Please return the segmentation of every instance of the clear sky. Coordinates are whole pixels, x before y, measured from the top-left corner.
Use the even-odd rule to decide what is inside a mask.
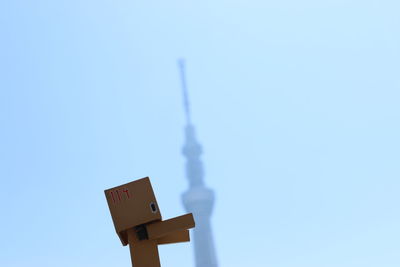
[[[180,195],[187,188],[182,155],[184,116],[176,59],[185,56],[194,122],[203,145],[207,184],[216,190],[217,197],[213,225],[220,267],[353,267],[400,266],[400,164],[400,75],[400,2],[384,0],[292,0],[270,1],[252,0],[152,1],[102,0],[9,0],[0,2],[0,209],[0,266],[15,267],[130,266],[129,250],[121,245],[112,225],[103,190],[145,176],[151,176],[164,219],[183,214]],[[162,267],[193,267],[191,244],[179,244],[160,248]]]

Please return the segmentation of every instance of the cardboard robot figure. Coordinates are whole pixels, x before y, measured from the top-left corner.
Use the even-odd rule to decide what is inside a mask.
[[[158,245],[190,241],[189,233],[189,229],[194,227],[195,224],[192,213],[188,214],[163,221],[161,215],[149,178],[147,177],[110,189],[105,190],[105,194],[116,231],[121,241],[124,246],[129,245],[132,263],[133,267],[160,267],[158,249]]]

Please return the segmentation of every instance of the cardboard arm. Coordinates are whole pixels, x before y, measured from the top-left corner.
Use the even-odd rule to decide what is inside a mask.
[[[190,241],[189,230],[182,230],[180,231],[174,232],[170,234],[168,234],[158,239],[157,240],[157,244],[160,245],[176,243],[184,242],[188,242]]]
[[[182,230],[186,230],[194,227],[195,225],[194,219],[192,213],[173,218],[168,220],[155,222],[150,224],[145,228],[147,228],[148,238],[151,239],[158,239],[171,233],[176,232]]]

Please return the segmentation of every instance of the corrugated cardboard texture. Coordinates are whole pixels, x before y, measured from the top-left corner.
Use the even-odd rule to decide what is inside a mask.
[[[157,240],[150,240],[138,241],[135,233],[131,228],[128,232],[128,237],[131,256],[132,266],[135,267],[160,267],[159,255],[157,245]]]
[[[115,228],[124,246],[128,244],[127,235],[125,231],[138,225],[155,221],[161,220],[162,218],[149,178],[147,177],[113,188],[105,190],[106,197]]]
[[[192,228],[195,226],[195,222],[192,213],[188,214],[187,214],[177,217],[163,221],[158,221],[147,225],[147,230],[149,239],[157,239],[164,236],[176,231],[188,229]]]
[[[157,244],[160,245],[176,243],[185,242],[189,242],[190,240],[189,230],[182,230],[180,231],[174,232],[170,234],[164,236],[158,239],[157,240]]]

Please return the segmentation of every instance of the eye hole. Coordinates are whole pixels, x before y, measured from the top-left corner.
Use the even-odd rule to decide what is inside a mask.
[[[152,212],[152,213],[156,213],[157,212],[157,208],[154,202],[151,202],[150,205]]]

